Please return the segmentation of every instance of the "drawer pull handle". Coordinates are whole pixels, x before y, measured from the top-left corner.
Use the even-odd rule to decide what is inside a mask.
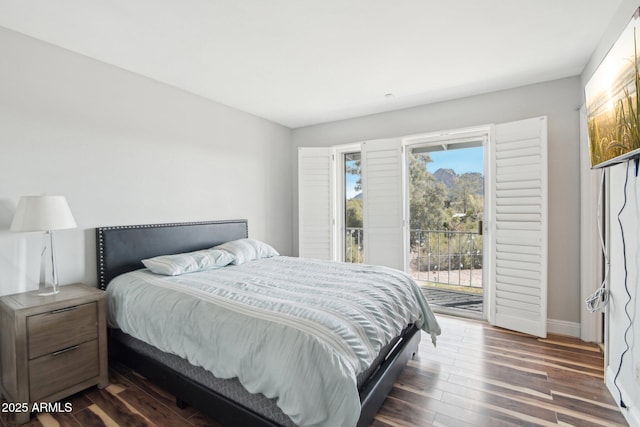
[[[51,311],[49,314],[54,314],[69,311],[75,310],[78,306],[70,306],[72,307],[68,307]]]
[[[78,349],[81,346],[77,345],[74,345],[76,346],[69,347],[52,353],[53,356],[56,356],[70,351]]]

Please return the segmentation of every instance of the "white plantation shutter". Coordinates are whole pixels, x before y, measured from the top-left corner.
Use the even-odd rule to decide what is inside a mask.
[[[362,144],[361,159],[363,202],[364,250],[365,263],[381,265],[404,270],[406,251],[404,227],[403,153],[400,139],[366,141]]]
[[[334,207],[335,203],[334,179],[335,175],[335,157],[331,148],[300,148],[298,155],[299,233],[299,257],[333,260],[335,255]]]
[[[542,337],[546,337],[547,309],[547,126],[546,116],[510,123],[496,125],[492,147],[492,157],[495,161],[492,176],[492,188],[494,203],[491,208],[493,221],[491,232],[494,237],[492,244],[491,270],[492,302],[490,319],[495,325]]]

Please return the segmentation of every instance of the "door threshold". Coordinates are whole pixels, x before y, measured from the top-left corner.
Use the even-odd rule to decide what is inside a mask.
[[[432,311],[437,314],[443,314],[456,317],[467,318],[477,320],[487,320],[483,312],[472,311],[470,310],[458,309],[430,304]]]

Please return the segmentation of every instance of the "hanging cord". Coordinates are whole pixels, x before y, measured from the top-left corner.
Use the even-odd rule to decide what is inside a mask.
[[[621,232],[623,253],[624,271],[624,286],[627,297],[627,301],[624,306],[624,311],[629,322],[629,323],[623,335],[625,346],[625,348],[620,357],[620,361],[613,383],[619,394],[619,400],[621,408],[627,408],[623,400],[621,390],[617,383],[617,380],[621,372],[624,357],[630,349],[630,345],[628,339],[628,333],[633,325],[633,321],[627,308],[632,301],[632,297],[628,287],[628,274],[626,250],[626,246],[623,225],[621,219],[621,215],[627,204],[627,190],[629,170],[630,161],[627,161],[626,173],[624,187],[624,199],[623,204],[617,216]]]
[[[609,255],[605,243],[603,235],[601,215],[602,207],[602,200],[605,177],[606,169],[603,169],[602,172],[598,197],[597,216],[598,233],[601,247],[605,261],[605,274],[602,282],[599,288],[590,296],[585,301],[586,307],[589,312],[595,312],[603,309],[609,303],[609,291],[607,290],[607,286],[610,269],[610,264]]]

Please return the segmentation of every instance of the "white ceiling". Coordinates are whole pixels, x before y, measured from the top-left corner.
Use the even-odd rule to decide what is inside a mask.
[[[499,90],[580,74],[622,0],[195,0],[0,0],[0,25],[25,34],[293,128]]]

